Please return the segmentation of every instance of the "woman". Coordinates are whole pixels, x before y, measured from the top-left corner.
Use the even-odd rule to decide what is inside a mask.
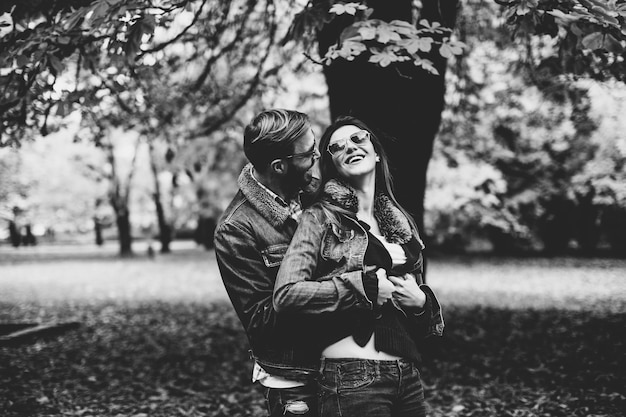
[[[352,117],[342,117],[328,128],[320,140],[321,159],[320,164],[322,187],[314,203],[302,216],[298,229],[282,262],[275,286],[274,305],[278,312],[317,314],[318,322],[311,332],[321,351],[320,416],[425,416],[424,396],[418,369],[420,362],[420,343],[429,335],[442,335],[443,321],[439,305],[431,290],[422,283],[422,243],[413,220],[398,204],[392,192],[388,163],[380,142],[364,123]],[[354,287],[354,300],[339,305],[329,288],[341,284]]]

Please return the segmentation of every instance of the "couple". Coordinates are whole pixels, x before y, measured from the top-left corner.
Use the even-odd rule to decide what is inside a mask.
[[[425,405],[419,370],[421,344],[427,336],[443,334],[443,321],[439,304],[429,287],[422,285],[422,242],[412,218],[399,206],[392,192],[388,163],[380,142],[363,121],[350,117],[341,117],[327,129],[318,143],[306,115],[295,111],[277,109],[262,112],[245,128],[244,151],[250,163],[243,170],[238,181],[240,189],[220,220],[215,233],[215,245],[218,264],[227,292],[246,331],[254,360],[253,379],[265,387],[269,416],[425,416]],[[318,158],[321,181],[319,187],[311,187]],[[303,211],[301,197],[312,203]]]

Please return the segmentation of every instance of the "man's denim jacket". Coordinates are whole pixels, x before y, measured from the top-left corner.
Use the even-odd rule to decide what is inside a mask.
[[[304,212],[290,247],[285,256],[277,278],[274,299],[274,305],[279,314],[305,313],[310,314],[326,312],[324,295],[319,293],[318,285],[337,276],[363,276],[365,254],[368,244],[367,232],[356,219],[358,201],[354,192],[349,186],[332,179],[325,185],[323,198],[355,215],[341,215],[341,226],[331,222],[321,205],[316,204]],[[406,316],[411,318],[412,327],[411,332],[416,339],[416,343],[430,336],[442,336],[444,328],[444,322],[440,305],[431,288],[423,283],[422,275],[423,271],[421,252],[413,265],[405,265],[402,272],[412,274],[426,295],[426,304],[421,312],[402,311]],[[397,208],[387,196],[378,193],[374,203],[374,214],[386,240],[392,243],[405,244],[415,237],[423,250],[424,247],[419,235],[415,234],[404,214]]]
[[[310,330],[307,326],[307,321],[310,317],[294,314],[277,316],[272,304],[272,296],[277,272],[297,226],[296,220],[290,217],[288,208],[278,202],[262,189],[251,174],[251,164],[243,169],[238,181],[240,189],[220,219],[215,232],[215,247],[218,266],[227,292],[249,339],[254,359],[268,372],[275,375],[298,380],[305,380],[315,375],[318,368],[319,352],[311,350],[307,340]],[[372,308],[372,302],[366,298],[360,273],[331,277],[319,291],[324,299],[320,304],[323,311],[333,311],[344,307]]]

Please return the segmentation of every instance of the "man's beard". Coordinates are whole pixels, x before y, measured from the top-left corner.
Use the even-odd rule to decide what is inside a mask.
[[[304,187],[303,188],[303,192],[306,194],[314,194],[319,188],[321,184],[321,179],[316,177],[312,175],[311,181]]]
[[[292,165],[290,170],[287,175],[285,179],[285,184],[289,192],[293,196],[297,195],[301,191],[307,191],[310,187],[312,183],[317,182],[313,180],[313,176],[311,167],[305,170],[301,168]]]

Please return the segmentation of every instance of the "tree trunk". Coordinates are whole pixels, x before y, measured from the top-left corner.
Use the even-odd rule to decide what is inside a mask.
[[[396,195],[400,203],[413,217],[423,234],[423,207],[428,164],[431,157],[435,136],[439,128],[444,102],[446,60],[435,53],[431,59],[441,75],[432,75],[410,63],[383,68],[367,62],[367,58],[358,58],[350,62],[339,59],[324,68],[330,103],[331,116],[333,120],[341,115],[352,115],[361,119],[379,134],[389,158],[393,176]],[[412,0],[392,1],[378,0],[367,3],[375,10],[371,17],[386,21],[397,20],[412,21]],[[441,22],[444,26],[453,27],[456,17],[457,1],[440,1],[424,0],[421,18]],[[317,38],[321,55],[325,54],[329,47],[336,42],[341,32],[351,21],[345,18],[335,20],[320,31]]]
[[[213,239],[216,226],[216,222],[214,218],[200,215],[198,221],[197,227],[195,233],[194,240],[199,244],[203,245],[207,250],[213,248]]]
[[[573,235],[572,223],[570,216],[574,208],[570,202],[564,199],[557,197],[545,204],[546,214],[538,221],[538,233],[544,245],[544,254],[551,256],[556,256],[568,254],[569,249],[569,242]]]
[[[579,225],[574,228],[576,233],[576,237],[581,253],[586,256],[592,256],[597,253],[598,245],[600,238],[601,225],[600,224],[600,211],[593,203],[594,192],[591,192],[587,194],[578,196],[578,206],[576,212],[577,216],[574,225]]]
[[[160,253],[171,253],[170,245],[172,238],[172,226],[167,222],[162,202],[161,201],[161,190],[158,178],[158,171],[154,155],[154,147],[151,141],[148,141],[149,149],[150,163],[154,181],[154,188],[153,199],[155,204],[155,208],[157,216],[157,220],[159,231]]]
[[[135,170],[138,151],[141,141],[137,139],[131,164],[126,180],[124,185],[118,175],[117,164],[114,149],[114,144],[111,139],[111,131],[105,127],[107,141],[102,147],[107,157],[111,170],[109,178],[111,185],[109,193],[109,201],[114,211],[116,218],[116,223],[118,230],[118,237],[120,248],[120,256],[125,257],[133,256],[132,247],[132,241],[129,204],[132,180]]]
[[[9,222],[9,233],[11,245],[16,248],[20,246],[22,240],[20,232],[15,221],[11,220]]]
[[[446,60],[436,52],[430,57],[440,75],[432,75],[410,63],[405,63],[383,68],[368,62],[366,58],[358,58],[353,61],[338,59],[323,68],[328,87],[331,115],[333,120],[342,115],[352,115],[362,120],[378,134],[388,155],[392,173],[395,193],[399,202],[413,217],[424,239],[428,241],[424,228],[424,198],[426,186],[426,175],[435,137],[438,130],[444,105]],[[371,17],[387,21],[395,20],[412,21],[413,8],[411,0],[375,0],[367,3],[375,10]],[[454,28],[458,0],[441,1],[435,0],[422,0],[421,18],[440,22],[443,26]],[[321,56],[338,40],[342,30],[352,21],[344,17],[324,26],[317,36]]]
[[[120,248],[120,256],[124,257],[128,257],[133,255],[132,246],[132,239],[130,217],[130,213],[127,207],[121,207],[117,206],[115,210],[116,219],[116,223],[118,230],[118,237]]]
[[[620,207],[610,207],[605,210],[603,218],[603,228],[606,232],[608,241],[613,255],[622,258],[626,257],[626,210]]]
[[[102,246],[104,242],[102,234],[102,225],[99,218],[98,217],[94,217],[93,219],[94,223],[95,241],[95,242],[97,246]]]
[[[160,253],[171,253],[170,245],[172,238],[172,229],[166,220],[162,203],[161,203],[159,194],[155,192],[154,194],[154,198],[156,209],[159,231]]]

